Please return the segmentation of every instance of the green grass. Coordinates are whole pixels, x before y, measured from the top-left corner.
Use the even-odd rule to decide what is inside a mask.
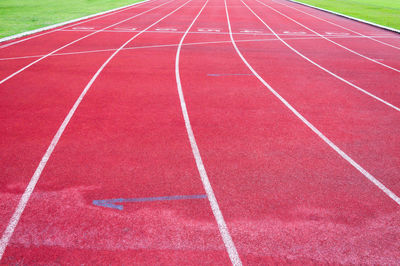
[[[61,22],[108,10],[137,2],[142,0],[0,0],[0,38],[50,25]]]
[[[400,0],[297,0],[297,1],[333,11],[354,17],[368,21],[400,30]]]

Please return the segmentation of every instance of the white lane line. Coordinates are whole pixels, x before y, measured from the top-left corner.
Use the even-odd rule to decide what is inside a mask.
[[[397,72],[400,73],[400,70],[373,59],[357,52],[326,37],[308,27],[292,18],[286,15],[272,7],[258,0],[255,0],[259,3],[265,6],[279,14],[294,22],[304,28],[326,40],[350,52],[363,58],[373,62],[387,68]],[[325,32],[327,33],[326,34],[330,35],[334,35],[343,34],[341,33]]]
[[[271,33],[263,33],[261,32],[257,33],[256,30],[252,31],[251,30],[247,31],[243,31],[235,32],[232,34],[250,35],[267,36],[271,36],[275,35]],[[287,36],[319,36],[314,34],[305,34],[305,32],[292,33],[288,33],[288,31],[284,31],[282,34],[278,33],[278,35]],[[229,35],[229,33],[220,31],[221,32],[215,31],[192,31],[189,33],[204,34],[224,34]],[[104,32],[116,32],[114,33],[123,32],[130,32],[135,31],[139,32],[141,30],[125,29],[120,28],[116,28],[111,30],[104,30]],[[338,36],[342,37],[349,36],[360,38],[365,38],[362,36],[349,35],[349,33],[344,33],[341,35],[331,35],[327,34],[322,36],[333,38]],[[395,39],[399,38],[392,35],[385,34],[387,35],[371,35],[372,37],[381,38],[391,38]],[[79,30],[65,29],[59,31],[74,32],[90,32],[95,30]],[[149,31],[147,32],[161,33],[159,34],[170,33],[184,33],[184,31],[176,31],[172,32],[166,31]]]
[[[348,35],[351,33],[341,32],[325,32],[327,36],[328,35]]]
[[[153,0],[145,0],[140,2],[121,7],[115,9],[109,10],[95,14],[60,23],[45,27],[30,31],[25,32],[10,36],[0,39],[0,42],[3,42],[28,35],[31,35],[39,32],[46,31],[46,32],[29,37],[23,39],[8,43],[4,45],[0,46],[0,49],[11,46],[15,44],[23,42],[32,39],[55,32],[59,31],[66,28],[78,25],[102,18],[122,12],[134,8],[142,6],[147,3],[154,2]],[[56,29],[51,31],[47,31],[47,30],[55,28],[72,23],[77,21],[81,21],[81,22],[66,26],[60,29]]]
[[[199,17],[209,0],[207,0],[182,37],[179,43],[177,50],[175,64],[175,69],[177,88],[178,92],[183,116],[193,155],[205,190],[213,213],[218,225],[219,230],[232,264],[235,265],[242,265],[242,263],[236,248],[224,219],[211,185],[199,151],[191,125],[182,88],[180,74],[179,61],[180,63],[180,54],[183,42],[185,38],[197,19]]]
[[[303,32],[297,32],[285,31],[282,33],[287,34],[297,34],[297,35],[299,34],[304,35],[308,33],[301,31]]]
[[[106,66],[116,55],[120,51],[129,43],[147,30],[171,15],[193,0],[189,0],[174,10],[152,24],[140,32],[135,35],[127,41],[107,59],[94,75],[86,86],[68,114],[52,140],[46,152],[42,158],[29,183],[24,192],[14,213],[9,222],[7,227],[2,236],[0,240],[0,262],[3,255],[24,210],[39,179],[41,174],[64,131],[78,107],[86,94],[94,82]],[[170,1],[165,3],[172,2]]]
[[[117,28],[114,29],[116,30],[110,30],[106,32],[112,32],[120,30],[124,32],[130,32],[135,31],[138,29],[136,28],[121,27],[117,27]]]
[[[363,175],[381,190],[394,201],[400,206],[400,198],[391,191],[379,181],[360,165],[357,163],[349,156],[337,146],[312,124],[303,116],[291,105],[262,78],[247,61],[242,54],[238,48],[236,44],[232,34],[230,36],[233,45],[237,53],[241,59],[244,63],[266,88],[272,93],[293,113],[306,125],[327,144],[344,159],[360,172]],[[227,5],[226,7],[226,11],[228,22],[229,30],[231,30],[229,15]],[[224,0],[225,4],[226,6],[226,0]],[[242,1],[246,6],[246,4]]]
[[[255,16],[285,45],[294,52],[312,64],[336,78],[371,97],[388,106],[394,109],[395,110],[400,112],[400,108],[388,102],[369,92],[356,85],[325,68],[320,65],[304,55],[290,45],[285,41],[277,34],[273,30],[270,26],[263,21],[249,6],[241,0],[241,1],[253,14]]]
[[[326,22],[330,24],[346,30],[359,35],[377,42],[382,44],[386,46],[392,47],[392,48],[400,50],[400,47],[395,46],[379,40],[375,39],[375,38],[350,29],[346,27],[340,25],[330,21],[311,14],[296,8],[286,4],[284,4],[278,1],[272,0],[272,1],[290,8],[298,11],[302,13],[310,16],[322,21]],[[292,1],[290,0],[288,1],[294,2],[300,4],[307,5],[296,1]]]
[[[250,33],[261,34],[264,32],[261,30],[256,30],[246,29],[242,29],[244,30],[239,30],[240,33]]]
[[[202,32],[219,32],[217,33],[221,32],[221,29],[209,28],[198,28],[197,31]]]
[[[165,3],[138,14],[106,27],[89,34],[84,36],[69,43],[55,50],[27,65],[0,81],[0,85],[6,81],[30,67],[35,64],[39,62],[53,54],[71,45],[91,36],[104,30],[115,26],[127,21],[156,9],[173,1],[175,0],[171,0],[167,2],[165,2]]]
[[[82,54],[93,53],[104,52],[115,51],[117,48],[113,49],[108,49],[90,50],[74,52],[60,53],[56,53],[50,56],[58,56],[71,55]],[[166,44],[164,45],[160,45],[140,46],[124,48],[123,50],[132,50],[141,49],[156,48],[169,47],[178,46],[178,44]],[[182,44],[183,46],[192,45],[216,44],[225,43],[230,43],[231,41],[212,41],[208,42],[202,42],[186,43]],[[236,40],[236,42],[268,42],[273,41],[271,42],[281,41],[275,38],[276,39],[254,39]],[[33,55],[31,56],[14,57],[4,58],[0,58],[0,61],[16,60],[21,59],[38,58],[44,55]],[[315,37],[309,36],[311,37],[295,37],[281,38],[287,40],[308,40],[321,39],[317,36]],[[365,38],[361,36],[336,36],[331,38],[341,39],[360,38]],[[373,59],[379,61],[383,61],[383,59]],[[146,33],[151,33],[154,31],[146,31]],[[191,33],[189,34],[198,32],[188,32]],[[185,32],[180,32],[183,33]]]
[[[172,31],[176,32],[178,30],[175,28],[157,28],[154,30],[159,31]]]

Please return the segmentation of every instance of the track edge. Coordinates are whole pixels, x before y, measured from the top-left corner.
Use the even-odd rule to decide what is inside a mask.
[[[332,14],[349,19],[376,27],[389,31],[394,32],[400,34],[400,30],[378,24],[368,21],[357,18],[347,15],[333,11],[326,9],[318,7],[308,4],[304,3],[294,0],[287,0],[287,1],[295,3],[309,7],[315,9]]]

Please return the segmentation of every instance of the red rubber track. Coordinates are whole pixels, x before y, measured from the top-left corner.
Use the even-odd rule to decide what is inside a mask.
[[[17,226],[1,262],[7,264],[230,264],[229,258],[207,199],[134,203],[124,204],[123,211],[92,205],[93,200],[205,194],[187,136],[176,85],[174,62],[179,41],[206,1],[192,1],[132,41],[127,47],[134,47],[170,44],[174,46],[120,51],[97,78],[71,120],[46,166]],[[180,76],[191,123],[202,158],[218,203],[243,264],[397,264],[400,257],[400,206],[343,159],[295,116],[252,74],[237,54],[230,40],[224,0],[210,0],[184,41],[180,57]],[[230,22],[238,48],[257,73],[326,136],[394,193],[400,195],[399,175],[400,171],[400,113],[325,72],[292,51],[273,35],[242,34],[245,29],[271,33],[240,0],[228,0]],[[4,232],[23,192],[57,130],[84,87],[113,51],[48,57],[0,85],[0,231]],[[285,40],[295,49],[327,69],[396,106],[400,106],[399,73],[367,60],[316,36]],[[320,33],[346,31],[280,4],[289,5],[366,35],[392,36],[380,40],[400,47],[400,38],[396,34],[285,1],[263,0],[261,1]],[[57,31],[0,50],[0,58],[45,54],[89,33],[80,31]],[[367,38],[334,38],[337,43],[396,68],[400,68],[400,51]],[[66,48],[60,52],[75,52],[118,48],[138,32],[100,32]],[[309,31],[254,0],[244,0],[246,4],[277,33]],[[186,2],[178,0],[117,26],[142,30]],[[154,1],[79,25],[100,29],[166,2]],[[36,59],[0,60],[0,80]],[[177,33],[158,31],[162,28],[175,28]],[[184,45],[194,42],[211,42],[203,45]],[[221,32],[200,33],[201,28]]]
[[[52,57],[42,61],[4,83],[0,90],[2,130],[1,134],[2,150],[2,168],[6,171],[1,181],[2,189],[6,189],[9,182],[17,183],[21,182],[20,186],[15,187],[17,191],[25,189],[27,177],[31,176],[38,163],[46,150],[49,143],[69,110],[87,83],[104,61],[109,57],[110,53],[75,55],[68,57]],[[140,20],[131,23],[139,26],[145,27],[177,7],[175,4],[146,17],[144,21]],[[116,36],[104,34],[98,34],[91,38],[92,44],[95,45]],[[118,33],[120,45],[131,37],[135,33]],[[13,212],[12,208],[3,208],[8,212]],[[5,221],[8,216],[3,216]],[[6,222],[0,225],[5,226]],[[82,44],[78,42],[76,46]]]
[[[210,73],[251,73],[237,62],[238,58],[230,55],[234,51],[227,44],[226,48],[219,46],[212,48],[208,46],[189,55],[182,54],[182,69],[188,69],[181,75],[186,78],[186,95],[194,130],[209,174],[213,179],[217,197],[243,261],[252,264],[269,262],[284,263],[395,263],[399,255],[398,245],[394,240],[399,238],[399,231],[393,227],[399,222],[399,207],[321,141],[265,89],[254,77],[230,76],[199,80],[194,83],[189,74],[195,72],[200,77]],[[385,164],[377,175],[398,192],[400,187],[395,182],[399,172],[398,162],[399,154],[395,136],[399,126],[386,124],[389,129],[385,139],[376,138],[377,125],[371,123],[383,118],[389,121],[398,121],[399,116],[396,112],[365,97],[363,106],[358,106],[359,92],[349,91],[336,91],[338,86],[345,87],[327,75],[318,71],[278,42],[239,43],[239,47],[256,69],[292,103],[343,148],[352,155],[360,151],[364,157],[353,156],[367,166],[378,167],[377,163]],[[263,28],[245,7],[238,8],[239,2],[230,1],[234,7],[230,9],[233,32],[248,28],[253,29]],[[223,8],[218,27],[226,27]],[[194,65],[195,59],[206,53],[210,56],[201,56],[203,60]],[[371,112],[378,119],[367,120]],[[388,154],[384,160],[380,159],[383,154]],[[396,146],[388,151],[389,144]],[[333,92],[327,90],[328,86]]]
[[[283,97],[293,104],[307,118],[348,154],[357,161],[367,165],[369,170],[375,176],[383,177],[382,181],[394,190],[397,195],[400,191],[397,176],[400,160],[400,153],[398,139],[400,116],[399,112],[386,106],[321,70],[302,58],[278,41],[267,46],[262,43],[238,43],[245,56],[259,73],[268,80],[272,87],[277,88]],[[326,41],[327,40],[289,40],[288,43],[303,54],[355,84],[389,101],[400,107],[400,92],[398,88],[400,77],[398,73],[356,56]],[[262,7],[255,6],[253,10],[274,30],[278,30],[276,25],[284,25],[284,21],[273,13],[265,16]],[[261,23],[253,16],[253,20],[247,19],[252,24],[236,23],[237,19],[232,17],[233,32],[237,27],[262,27]],[[265,54],[264,58],[258,53],[246,53],[246,49],[253,50],[271,50],[275,52]],[[244,7],[239,17],[247,16],[252,17],[251,13]],[[352,141],[363,141],[365,145],[352,145]],[[287,75],[270,75],[281,71]],[[391,56],[400,60],[400,54]],[[391,155],[379,160],[383,154]],[[269,64],[265,64],[265,60],[269,60]],[[288,28],[290,24],[285,22]],[[232,15],[236,14],[233,9]]]
[[[70,31],[56,31],[47,35],[11,46],[1,49],[0,50],[0,57],[32,56],[33,55],[46,55],[80,38],[90,34],[93,32]],[[139,19],[145,23],[145,20],[150,20],[156,16],[158,12],[157,9],[146,14],[145,18],[136,17],[129,20],[129,18],[162,4],[162,2],[154,1],[156,2],[147,2],[134,8],[129,9],[129,11],[122,12],[96,20],[92,20],[79,25],[81,27],[92,27],[99,30],[122,21],[128,20],[115,27],[127,27]],[[107,48],[113,48],[118,47],[119,43],[114,38],[110,38],[109,33],[105,32],[99,32],[88,37],[63,49],[64,52],[73,51],[76,44],[84,48],[87,43],[91,43],[90,49],[95,49],[99,46]],[[2,80],[8,76],[36,60],[37,58],[33,59],[13,60],[11,63],[6,61],[0,62],[0,67],[1,73],[0,80]],[[101,42],[93,40],[104,40]]]
[[[378,59],[388,65],[398,70],[398,72],[368,60],[346,50],[324,39],[321,38],[312,40],[288,40],[289,44],[306,56],[339,76],[372,93],[379,97],[387,100],[396,106],[400,106],[400,91],[386,89],[393,83],[400,83],[400,52],[390,47],[384,46],[378,43],[381,47],[371,46],[363,46],[365,39],[339,39],[334,41],[356,51],[373,59]],[[260,6],[255,0],[253,9],[275,32],[281,32],[285,31],[298,32],[303,31],[310,34],[313,33],[273,11],[266,7]],[[282,6],[269,1],[268,4],[279,9],[288,16],[296,20],[300,20],[297,16],[301,17],[301,23],[309,26],[321,34],[325,34],[325,32],[335,32],[335,27],[327,23],[321,24],[316,23],[315,19],[307,20],[308,17],[290,10],[282,10]],[[362,69],[358,69],[359,65],[363,65]]]
[[[106,210],[90,205],[94,199],[145,197],[194,194],[204,194],[194,163],[181,116],[172,67],[176,47],[158,50],[136,51],[123,51],[113,61],[96,83],[79,109],[80,115],[73,116],[74,125],[68,128],[41,179],[14,236],[15,242],[9,246],[3,260],[8,264],[23,260],[35,263],[51,263],[60,260],[64,263],[125,264],[135,261],[146,264],[178,262],[216,261],[229,262],[213,216],[206,200],[166,203],[145,203],[138,206],[126,206],[123,216],[115,214],[115,210]],[[8,99],[14,106],[4,106],[8,111],[4,116],[9,117],[2,147],[7,160],[2,161],[7,171],[2,188],[4,202],[1,225],[5,227],[29,177],[32,173],[65,114],[94,71],[109,53],[100,56],[91,54],[68,57],[66,61],[61,61],[63,57],[52,58],[42,63],[41,69],[54,69],[53,65],[60,64],[72,73],[81,73],[82,85],[78,76],[63,72],[59,75],[70,76],[73,81],[62,79],[49,73],[41,74],[54,76],[54,83],[37,84],[37,92],[32,88],[28,91],[16,93],[17,85],[3,89],[18,99]],[[200,8],[190,6],[202,4],[202,1],[194,1],[156,26],[161,27],[173,24],[184,31]],[[179,42],[182,34],[164,34],[144,33],[131,45],[166,44]],[[135,27],[144,27],[184,3],[180,1],[168,6],[162,11],[134,23]],[[38,104],[20,116],[22,121],[18,121],[13,113],[19,110],[27,93],[38,95],[32,101]],[[121,44],[134,34],[113,32],[114,36],[103,36],[93,40],[93,45],[109,37],[119,40]],[[7,84],[15,82],[19,85],[31,75],[37,75],[37,71],[30,70]],[[35,237],[40,250],[33,248],[23,239]],[[11,134],[19,131],[20,147],[16,147]],[[26,147],[22,138],[35,139],[34,147]],[[19,155],[28,153],[27,148],[33,152],[20,160]],[[10,164],[19,166],[18,170],[9,168]],[[39,120],[45,116],[43,123],[29,122]],[[42,112],[29,115],[37,109]],[[38,216],[35,214],[44,210],[48,210]],[[121,82],[115,84],[115,77]],[[14,130],[9,128],[15,123]]]

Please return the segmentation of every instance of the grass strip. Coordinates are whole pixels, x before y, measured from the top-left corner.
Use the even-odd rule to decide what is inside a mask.
[[[74,19],[131,4],[142,1],[140,0],[0,0],[0,38],[35,29]]]
[[[385,26],[400,30],[400,1],[392,0],[295,0],[300,2],[343,14],[364,20]]]

